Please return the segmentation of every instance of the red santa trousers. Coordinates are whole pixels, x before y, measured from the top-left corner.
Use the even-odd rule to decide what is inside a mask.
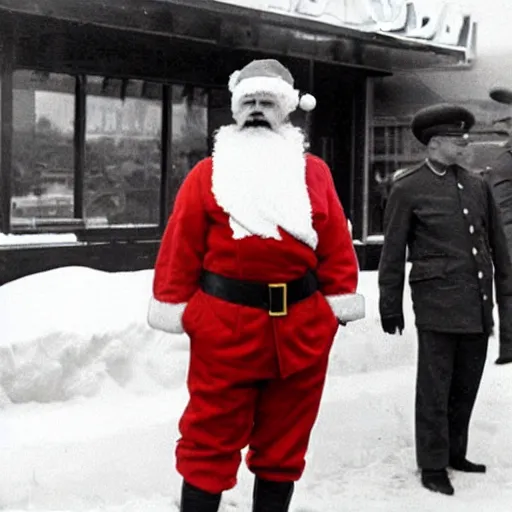
[[[181,436],[176,449],[177,469],[186,481],[208,492],[218,493],[235,487],[237,472],[241,463],[241,450],[249,445],[246,462],[249,469],[259,477],[275,481],[297,481],[305,469],[305,458],[311,431],[317,418],[327,370],[328,354],[338,325],[320,293],[305,300],[318,313],[315,323],[324,321],[324,325],[319,329],[323,342],[317,339],[326,349],[312,364],[284,377],[280,371],[279,336],[287,337],[287,328],[298,321],[294,318],[269,318],[266,312],[229,304],[200,292],[193,309],[203,318],[201,324],[186,317],[187,329],[191,329],[191,355],[188,379],[190,400],[179,424]],[[242,310],[234,330],[225,323],[231,320],[229,310],[234,307]],[[233,359],[230,346],[235,342],[242,349]],[[240,326],[247,325],[252,328],[242,330]],[[254,330],[255,323],[261,328]]]

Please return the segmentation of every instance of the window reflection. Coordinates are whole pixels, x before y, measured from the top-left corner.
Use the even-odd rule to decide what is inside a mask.
[[[13,75],[13,140],[12,171],[11,228],[33,228],[49,225],[73,222],[74,212],[74,157],[73,140],[74,136],[75,78],[67,75],[26,70],[16,70]]]
[[[86,146],[84,176],[84,211],[87,227],[103,227],[111,225],[158,225],[160,188],[161,154],[162,85],[144,81],[113,79],[97,76],[88,76],[86,88]]]
[[[372,149],[369,162],[370,171],[369,190],[369,222],[368,231],[369,235],[381,234],[383,230],[383,215],[392,174],[402,168],[407,167],[421,161],[425,155],[425,148],[414,137],[410,129],[410,119],[406,117],[379,116],[373,119],[372,127]]]
[[[183,181],[194,165],[208,155],[208,93],[204,88],[188,86],[172,86],[172,139],[171,146],[172,168],[170,179],[170,206],[174,204],[176,194]]]

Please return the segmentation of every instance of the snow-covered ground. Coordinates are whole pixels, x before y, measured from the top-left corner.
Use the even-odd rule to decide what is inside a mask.
[[[188,339],[184,336],[172,336],[149,329],[145,319],[153,271],[112,274],[74,267],[54,270],[21,279],[0,287],[0,510],[143,512],[177,511],[180,479],[174,468],[174,446],[178,435],[177,422],[188,397],[184,386],[188,357]],[[470,458],[489,464],[487,475],[452,474],[457,493],[452,498],[428,492],[419,485],[414,456],[413,415],[416,348],[410,301],[406,300],[407,329],[401,338],[381,334],[378,319],[376,273],[362,272],[360,290],[367,298],[367,319],[340,329],[332,354],[328,381],[318,422],[313,434],[306,472],[299,484],[291,506],[291,512],[356,512],[391,511],[509,512],[512,508],[512,367],[492,365],[497,352],[496,339],[492,340],[488,363],[474,414],[470,442]],[[224,495],[222,511],[250,511],[251,475],[242,465],[237,487]]]

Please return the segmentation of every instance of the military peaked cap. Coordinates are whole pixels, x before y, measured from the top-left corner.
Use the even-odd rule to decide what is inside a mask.
[[[490,98],[499,103],[505,104],[509,105],[512,104],[512,90],[504,87],[495,87],[490,90],[489,94]]]
[[[431,138],[435,136],[462,136],[466,135],[475,123],[475,117],[470,111],[463,107],[449,104],[437,104],[437,105],[426,107],[417,112],[412,120],[411,129],[414,135],[422,144],[427,145]]]

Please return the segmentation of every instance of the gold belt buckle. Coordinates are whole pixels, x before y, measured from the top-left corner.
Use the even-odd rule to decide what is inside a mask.
[[[274,283],[268,285],[269,289],[269,316],[274,317],[280,317],[288,315],[287,306],[287,283]],[[278,311],[274,311],[272,308],[272,292],[276,289],[282,289],[282,309]]]

